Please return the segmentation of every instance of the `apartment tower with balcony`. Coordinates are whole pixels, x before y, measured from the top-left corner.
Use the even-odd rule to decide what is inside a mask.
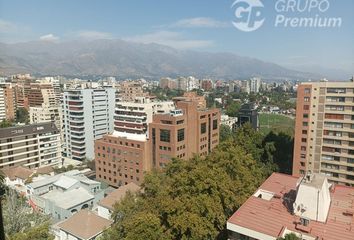
[[[94,141],[101,138],[105,134],[113,132],[114,120],[115,98],[115,88],[98,88],[96,89],[74,89],[64,91],[62,103],[63,135],[64,142],[63,151],[66,157],[76,160],[93,159],[94,157]]]
[[[298,177],[307,173],[324,173],[330,182],[354,186],[354,81],[342,82],[332,82],[322,81],[320,82],[309,82],[300,84],[298,88],[297,99],[295,137],[293,161],[293,175]]]

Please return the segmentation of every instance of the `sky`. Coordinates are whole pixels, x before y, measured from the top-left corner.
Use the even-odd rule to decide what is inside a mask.
[[[272,62],[298,70],[339,71],[348,74],[354,74],[354,1],[349,0],[236,0],[235,5],[233,0],[124,0],[22,0],[0,0],[0,42],[12,43],[39,40],[44,41],[59,41],[105,39],[120,39],[144,43],[158,43],[181,49],[190,49],[199,51],[220,52],[228,52]],[[279,25],[275,27],[275,20],[278,14],[288,18],[314,17],[325,18],[341,18],[341,26],[333,27],[296,27]],[[234,26],[232,22],[243,21],[237,18],[237,10],[244,10],[238,2],[245,2],[250,5],[258,7],[259,1],[264,5],[260,8],[247,8],[253,10],[260,9],[259,20],[264,19],[262,26],[253,31],[247,32],[240,30]],[[295,2],[300,8],[288,6]],[[313,3],[312,9],[308,6]]]

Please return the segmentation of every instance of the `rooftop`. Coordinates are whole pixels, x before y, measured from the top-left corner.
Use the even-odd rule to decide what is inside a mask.
[[[18,126],[14,127],[2,128],[0,130],[0,138],[5,138],[21,136],[29,135],[34,134],[38,134],[56,131],[58,131],[58,130],[54,123],[50,122],[45,122],[47,123],[29,124],[31,125]]]
[[[33,171],[27,168],[20,166],[16,167],[15,167],[4,169],[2,170],[5,176],[7,176],[10,180],[14,180],[17,178],[21,178],[19,179],[25,180],[29,177],[34,173]]]
[[[59,224],[59,228],[68,233],[81,239],[90,239],[96,236],[111,225],[113,222],[97,215],[89,210],[81,210],[65,221]]]
[[[111,210],[113,210],[114,205],[115,203],[120,201],[125,196],[128,191],[132,192],[136,192],[140,190],[140,187],[134,183],[132,182],[128,184],[123,186],[122,186],[115,190],[110,193],[98,203],[98,204]]]
[[[64,175],[67,176],[75,176],[81,173],[80,172],[79,170],[73,170],[63,173],[48,177],[47,178],[36,181],[28,185],[34,189],[51,184],[52,184],[57,181],[60,177]]]
[[[254,194],[230,217],[227,223],[227,228],[238,232],[245,231],[262,235],[268,237],[266,239],[274,239],[287,233],[292,232],[299,234],[305,239],[338,240],[353,240],[354,232],[354,188],[339,185],[335,185],[330,192],[330,197],[331,201],[327,218],[325,222],[312,221],[306,226],[300,224],[300,217],[293,214],[293,206],[296,196],[298,178],[288,175],[273,173],[261,186],[256,192],[263,191],[267,193],[271,193],[272,196],[268,198]],[[317,181],[319,178],[312,183],[317,186]]]
[[[94,198],[95,197],[91,194],[85,189],[81,187],[63,192],[58,190],[54,190],[42,195],[41,197],[45,199],[47,199],[52,202],[59,207],[63,208],[64,209],[69,209],[76,206],[88,201]]]

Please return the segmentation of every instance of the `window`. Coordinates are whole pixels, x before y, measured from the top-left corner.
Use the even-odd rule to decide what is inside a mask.
[[[179,129],[177,132],[177,141],[179,142],[184,140],[185,139],[185,135],[184,132],[185,134],[185,129],[183,128],[184,129]]]
[[[302,130],[302,134],[307,134],[307,130]]]
[[[201,126],[201,134],[207,133],[206,132],[206,123],[202,123]]]
[[[308,114],[303,114],[303,118],[308,118]]]
[[[160,129],[160,141],[165,142],[170,142],[170,130],[164,129]]]
[[[309,94],[311,90],[310,88],[305,88],[304,91],[305,94]]]
[[[303,108],[305,110],[309,110],[309,105],[304,105]]]
[[[213,130],[216,130],[218,127],[218,122],[216,118],[214,121],[213,119]]]
[[[303,126],[308,126],[308,122],[303,122]]]
[[[304,102],[309,102],[310,100],[310,98],[308,97],[304,97]]]

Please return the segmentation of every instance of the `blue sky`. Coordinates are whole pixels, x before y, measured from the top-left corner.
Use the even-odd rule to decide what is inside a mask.
[[[36,0],[0,0],[0,42],[18,42],[34,40],[51,41],[66,41],[76,39],[118,38],[145,43],[154,42],[178,48],[217,52],[231,52],[239,55],[253,57],[301,70],[337,69],[349,74],[354,74],[354,0],[329,0],[329,9],[323,13],[315,10],[305,14],[297,12],[293,13],[286,12],[288,17],[315,16],[318,12],[321,17],[341,17],[342,23],[340,27],[334,28],[308,28],[274,27],[274,20],[277,13],[274,8],[276,0],[262,0],[264,6],[262,13],[265,19],[263,26],[252,32],[243,32],[235,28],[231,22],[235,20],[234,9],[230,8],[234,0],[169,0],[144,1],[132,0],[127,1],[99,0]],[[309,0],[295,0],[303,5]],[[277,0],[286,2],[290,0]]]

